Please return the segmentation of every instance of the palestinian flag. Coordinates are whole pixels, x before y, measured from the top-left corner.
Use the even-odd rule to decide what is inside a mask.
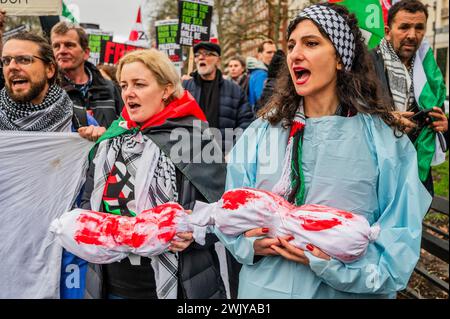
[[[437,64],[431,47],[425,38],[420,47],[416,53],[414,64],[413,77],[415,99],[418,104],[420,109],[428,109],[436,106],[441,107],[445,101],[446,95],[446,88],[443,76]],[[422,181],[426,180],[428,176],[429,170],[435,151],[435,144],[436,134],[431,128],[425,127],[415,142],[418,155],[419,171],[419,176]]]
[[[437,64],[432,50],[428,42],[424,39],[419,49],[416,54],[414,66],[413,77],[415,98],[419,105],[419,109],[425,109],[443,105],[446,95],[446,86],[441,72]],[[387,19],[387,13],[392,4],[396,3],[398,0],[329,0],[329,2],[339,4],[345,6],[353,13],[357,16],[361,30],[366,37],[367,42],[369,49],[375,47],[381,40],[384,36],[384,26]],[[432,160],[435,152],[436,144],[436,135],[433,130],[427,127],[423,129],[421,133],[414,144],[418,154],[419,176],[423,182],[427,179]]]
[[[77,19],[75,17],[69,8],[63,0],[62,16],[68,20],[73,23],[78,23]]]
[[[376,47],[384,36],[384,20],[383,7],[386,11],[386,6],[381,4],[389,4],[389,0],[329,0],[330,3],[335,3],[346,7],[351,13],[355,14],[358,20],[359,26],[366,40],[369,49]]]

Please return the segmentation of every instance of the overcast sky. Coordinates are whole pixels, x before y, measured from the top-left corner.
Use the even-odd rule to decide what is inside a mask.
[[[114,40],[118,42],[123,42],[127,40],[131,30],[136,20],[139,5],[143,4],[143,0],[64,0],[67,5],[71,8],[75,15],[78,7],[79,11],[80,22],[85,23],[94,23],[99,24],[102,30],[114,32]],[[73,7],[75,4],[77,7]]]

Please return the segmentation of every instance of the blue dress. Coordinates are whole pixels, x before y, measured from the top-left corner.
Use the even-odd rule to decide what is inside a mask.
[[[254,261],[253,238],[226,236],[215,230],[218,237],[243,266],[240,275],[238,298],[395,298],[397,291],[404,289],[419,258],[422,226],[421,222],[431,203],[431,197],[421,183],[418,176],[416,151],[407,136],[396,138],[392,129],[377,117],[360,114],[352,117],[329,116],[307,119],[304,133],[302,162],[306,189],[306,204],[322,204],[350,211],[364,216],[370,224],[379,223],[381,231],[377,240],[369,245],[367,253],[356,262],[345,264],[335,259],[325,260],[317,258],[306,251],[310,264],[304,265],[287,260],[279,256],[270,256]],[[258,118],[243,134],[232,151],[229,159],[226,188],[249,187],[271,190],[280,177],[288,139],[289,130],[271,124]]]

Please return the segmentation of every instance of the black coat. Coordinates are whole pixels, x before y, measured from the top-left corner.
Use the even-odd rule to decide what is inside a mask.
[[[219,123],[219,127],[222,137],[222,150],[225,151],[225,150],[229,151],[236,140],[226,140],[225,129],[229,128],[233,129],[240,128],[244,130],[249,126],[254,119],[254,116],[249,104],[248,104],[246,95],[237,84],[230,80],[223,79],[220,72],[218,72],[218,76],[220,76],[220,80],[219,84],[220,90],[220,96]],[[183,87],[191,93],[199,104],[201,93],[201,87],[195,82],[194,78],[183,81]]]
[[[196,200],[207,202],[213,202],[219,200],[224,191],[226,171],[225,161],[215,164],[206,164],[202,161],[186,161],[181,158],[181,154],[169,151],[177,142],[169,138],[174,128],[184,128],[190,132],[192,138],[199,138],[206,127],[199,128],[192,125],[194,118],[190,117],[173,121],[169,121],[161,126],[151,128],[144,133],[165,153],[169,155],[176,167],[177,175],[177,187],[179,198],[179,203],[186,209],[192,209]],[[194,242],[185,250],[179,254],[179,291],[182,295],[177,298],[188,299],[222,299],[227,298],[223,282],[220,275],[219,259],[216,253],[214,244],[218,239],[214,234],[206,234],[206,244],[202,246]],[[106,297],[102,277],[102,271],[100,266],[91,264],[89,268],[86,280],[86,293],[88,298],[97,298]],[[90,209],[90,197],[93,189],[95,165],[91,163],[89,170],[81,205],[85,209]],[[202,149],[209,143],[216,143],[202,140]],[[196,157],[200,154],[193,154],[191,149],[187,150]]]
[[[92,110],[94,117],[101,127],[102,126],[108,128],[114,120],[118,118],[124,105],[121,96],[120,90],[111,81],[104,79],[96,67],[92,64],[88,62],[85,62],[85,66],[91,71],[93,78],[86,97],[68,81],[62,76],[61,86],[68,94],[74,105],[74,110],[78,109],[82,110],[80,114],[84,114],[86,110]]]

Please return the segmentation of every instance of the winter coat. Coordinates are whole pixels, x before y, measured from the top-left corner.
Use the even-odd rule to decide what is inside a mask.
[[[224,190],[225,176],[225,162],[208,164],[201,162],[182,162],[179,152],[171,152],[171,148],[178,142],[169,138],[174,128],[182,128],[188,130],[191,137],[200,140],[205,127],[201,128],[192,125],[195,119],[191,116],[179,119],[171,120],[160,126],[151,128],[146,134],[164,153],[168,155],[176,167],[179,202],[185,209],[192,209],[196,200],[211,202],[219,200]],[[216,235],[208,234],[206,238],[206,244],[202,246],[194,242],[185,250],[179,254],[178,276],[179,284],[179,298],[194,299],[209,299],[226,298],[225,288],[220,273],[219,262],[214,245],[217,240]],[[86,280],[86,298],[106,298],[101,266],[91,264],[88,270]],[[92,163],[89,169],[81,206],[85,209],[90,209],[90,199],[93,188],[95,165]],[[212,141],[202,141],[202,149],[207,145]]]
[[[92,83],[88,90],[86,97],[77,89],[63,76],[61,86],[68,94],[74,105],[74,109],[92,110],[94,117],[99,124],[104,127],[109,127],[112,122],[118,118],[122,109],[124,104],[122,100],[120,91],[111,81],[104,79],[96,67],[92,64],[88,62],[85,62],[85,66],[92,72]]]

